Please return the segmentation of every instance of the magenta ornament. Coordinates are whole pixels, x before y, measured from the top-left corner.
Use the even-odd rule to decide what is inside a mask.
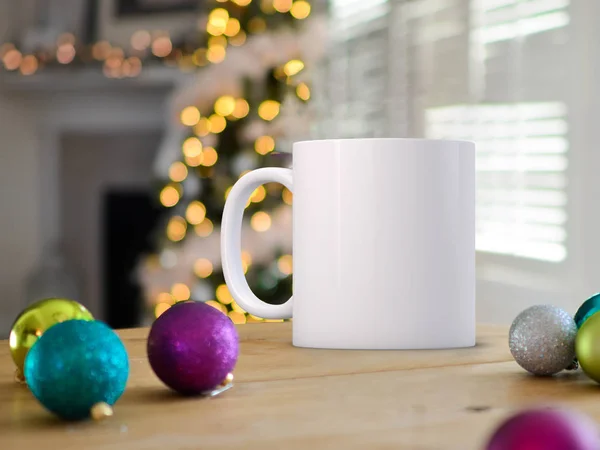
[[[152,325],[147,342],[147,353],[151,367],[160,380],[175,391],[185,395],[194,395],[206,393],[218,387],[233,370],[237,361],[239,349],[239,339],[234,324],[226,315],[212,307],[200,302],[186,302],[176,304],[161,315]]]
[[[485,450],[567,450],[600,450],[600,435],[594,422],[588,417],[576,412],[567,410],[546,408],[547,409],[534,409],[521,412],[509,418],[496,430]]]

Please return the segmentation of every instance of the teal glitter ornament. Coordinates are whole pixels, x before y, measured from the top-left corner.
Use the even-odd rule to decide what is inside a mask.
[[[600,311],[600,293],[597,293],[588,299],[580,306],[574,317],[578,330],[582,326],[584,322],[594,314]]]
[[[80,420],[92,416],[97,419],[100,410],[105,416],[112,415],[111,407],[124,392],[129,373],[128,355],[122,342],[115,332],[104,323],[97,321],[71,320],[54,325],[45,332],[29,351],[25,360],[24,372],[27,383],[31,391],[44,407],[62,418],[69,420]]]

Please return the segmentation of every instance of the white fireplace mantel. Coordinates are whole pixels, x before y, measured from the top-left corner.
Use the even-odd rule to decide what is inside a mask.
[[[29,118],[37,149],[39,168],[39,184],[38,217],[43,218],[43,225],[39,229],[39,242],[43,245],[60,240],[61,227],[60,220],[60,138],[66,133],[89,133],[91,139],[98,134],[164,129],[168,119],[167,101],[173,88],[187,76],[176,69],[165,67],[145,68],[139,77],[130,79],[106,79],[100,69],[48,69],[30,77],[4,73],[0,78],[0,90],[3,96],[25,107],[25,116]]]

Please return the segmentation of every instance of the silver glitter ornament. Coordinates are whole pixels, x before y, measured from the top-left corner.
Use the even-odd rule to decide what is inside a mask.
[[[571,366],[575,359],[575,340],[577,333],[577,327],[572,317],[562,309],[549,305],[538,305],[529,308],[520,313],[513,322],[509,334],[509,347],[514,358],[521,367],[533,374],[546,376],[555,374]]]

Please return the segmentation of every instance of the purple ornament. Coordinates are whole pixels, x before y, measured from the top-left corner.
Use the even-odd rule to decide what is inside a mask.
[[[600,450],[600,435],[594,422],[588,417],[573,411],[546,408],[548,409],[534,409],[521,412],[506,420],[495,432],[485,450],[530,450],[534,449],[553,450]]]
[[[159,316],[152,326],[148,337],[147,348],[148,359],[153,370],[161,381],[174,390],[186,395],[194,395],[215,389],[235,367],[239,350],[238,334],[232,321],[223,313],[208,305],[198,302],[185,302],[176,304]]]

